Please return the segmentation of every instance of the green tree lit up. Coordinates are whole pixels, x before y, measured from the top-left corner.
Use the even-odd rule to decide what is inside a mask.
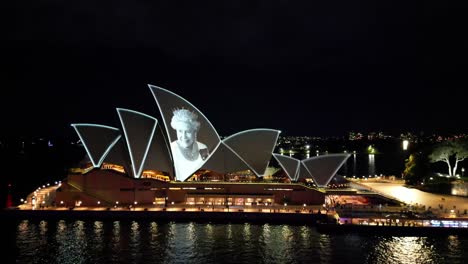
[[[367,149],[368,154],[377,154],[377,151],[373,145],[369,145]]]
[[[429,172],[427,154],[422,152],[417,152],[410,155],[408,159],[406,159],[405,165],[405,169],[403,173],[404,178],[406,183],[411,185],[415,185],[423,181],[423,179]]]

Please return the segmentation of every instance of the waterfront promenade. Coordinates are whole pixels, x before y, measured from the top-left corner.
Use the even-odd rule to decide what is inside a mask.
[[[426,193],[415,189],[409,188],[398,182],[365,182],[353,181],[349,186],[359,193],[371,195],[382,194],[390,198],[401,200],[402,205],[390,204],[354,204],[350,207],[328,208],[322,205],[293,205],[281,204],[245,206],[205,205],[181,204],[152,205],[140,204],[125,205],[117,203],[113,206],[93,205],[85,205],[80,202],[73,205],[54,203],[55,193],[59,185],[43,187],[28,195],[24,203],[15,210],[0,211],[2,218],[6,220],[42,219],[57,220],[71,219],[122,220],[144,220],[168,222],[172,221],[181,222],[241,223],[249,222],[258,223],[313,225],[317,226],[319,231],[324,233],[339,232],[385,233],[403,235],[422,235],[428,232],[436,234],[468,234],[467,224],[468,216],[456,208],[468,208],[466,198]],[[442,209],[430,209],[435,213],[436,217],[412,215],[404,215],[405,209],[411,209],[416,213],[425,211],[424,206],[428,207],[440,200],[445,202]],[[458,210],[451,209],[444,210],[448,205]],[[329,225],[339,222],[343,225]]]
[[[40,188],[26,197],[25,203],[20,205],[18,209],[25,210],[68,210],[72,208],[77,211],[84,211],[88,210],[95,211],[111,210],[116,211],[124,210],[139,211],[163,211],[212,212],[245,212],[268,213],[316,213],[320,210],[322,214],[326,214],[328,210],[320,205],[285,205],[281,204],[248,206],[231,206],[227,207],[223,205],[195,205],[185,204],[149,205],[138,204],[130,205],[116,204],[111,206],[107,205],[68,204],[54,203],[55,197],[55,192],[59,185],[54,185]],[[356,212],[369,210],[371,208],[377,212],[397,212],[406,209],[411,209],[415,211],[424,211],[429,209],[434,213],[441,217],[460,216],[466,215],[464,210],[468,209],[468,198],[429,193],[404,186],[402,182],[394,181],[388,182],[374,181],[370,180],[364,181],[353,180],[350,184],[351,189],[356,190],[361,193],[376,193],[395,200],[402,201],[402,205],[385,206],[371,205],[361,205],[356,201],[351,201],[354,205],[352,209]]]
[[[455,196],[449,195],[430,193],[413,188],[406,187],[403,182],[399,181],[379,182],[381,181],[365,181],[361,180],[352,182],[359,188],[367,188],[372,191],[391,197],[398,199],[414,209],[420,209],[422,208],[429,209],[434,213],[441,216],[450,217],[468,217],[467,210],[468,212],[468,197]]]

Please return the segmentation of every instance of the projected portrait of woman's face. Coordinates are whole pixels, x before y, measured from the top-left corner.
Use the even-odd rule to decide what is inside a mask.
[[[174,158],[176,173],[179,177],[187,177],[201,166],[208,155],[208,150],[205,144],[197,140],[197,134],[200,128],[200,123],[198,120],[198,115],[186,109],[177,109],[173,111],[173,115],[171,121],[171,127],[176,131],[176,139],[171,144],[171,146]]]

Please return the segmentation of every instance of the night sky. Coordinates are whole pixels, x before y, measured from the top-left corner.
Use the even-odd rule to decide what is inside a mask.
[[[2,34],[2,63],[6,68],[2,72],[1,135],[75,135],[70,123],[96,123],[118,127],[117,107],[128,108],[155,116],[157,108],[147,84],[157,85],[181,95],[201,110],[224,137],[249,128],[272,128],[282,130],[282,135],[339,136],[351,131],[380,131],[396,133],[401,131],[455,133],[468,131],[467,98],[461,92],[467,88],[468,52],[466,15],[462,8],[454,6],[448,1],[352,1],[346,0],[324,1],[251,0],[243,1],[115,1],[24,0],[7,2],[4,11],[7,28]]]

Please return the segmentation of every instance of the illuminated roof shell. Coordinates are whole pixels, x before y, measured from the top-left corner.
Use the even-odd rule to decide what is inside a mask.
[[[259,128],[239,132],[228,137],[222,141],[212,124],[198,109],[185,99],[167,90],[153,85],[148,85],[158,106],[164,126],[158,125],[158,120],[146,114],[128,109],[116,108],[124,134],[123,138],[118,128],[94,124],[72,124],[81,141],[94,167],[100,167],[103,161],[121,163],[131,177],[139,178],[144,170],[156,170],[167,173],[174,179],[187,180],[197,170],[202,168],[223,173],[237,172],[249,169],[257,176],[263,176],[273,155],[290,179],[296,181],[300,178],[312,178],[318,187],[325,187],[343,164],[344,164],[351,154],[332,154],[314,157],[300,161],[291,157],[273,154],[280,132],[279,130]],[[186,109],[192,112],[198,119],[202,127],[198,133],[198,139],[207,145],[209,155],[189,173],[183,175],[178,173],[177,164],[172,146],[176,139],[176,132],[169,126],[174,109]]]
[[[135,111],[121,108],[117,108],[117,111],[124,133],[131,161],[133,178],[140,178],[147,155],[151,145],[158,121],[154,117]]]
[[[304,166],[309,174],[311,175],[318,187],[326,187],[333,177],[350,156],[350,154],[329,154],[325,155],[317,156],[307,159],[300,161]]]
[[[291,180],[296,181],[299,176],[301,161],[292,157],[286,156],[280,154],[274,153],[273,155],[278,162],[281,167],[285,172]]]
[[[251,169],[251,167],[236,153],[231,149],[223,142],[220,143],[213,154],[210,158],[202,167],[202,169],[212,170],[217,172],[224,173],[236,172]]]
[[[120,130],[114,127],[107,126],[96,124],[79,123],[81,124],[73,124],[71,125],[75,130],[84,146],[86,152],[90,159],[92,163],[93,167],[100,167],[103,161],[109,152],[121,137]]]
[[[281,131],[270,129],[260,128],[256,129],[247,130],[231,135],[223,140],[227,147],[239,156],[251,169],[257,176],[263,176],[270,160],[278,138]]]
[[[222,142],[215,128],[202,112],[188,101],[182,97],[168,90],[152,85],[148,85],[158,106],[159,112],[163,121],[165,130],[170,143],[171,154],[174,166],[176,179],[184,181],[191,177],[198,169],[202,168],[204,163],[208,161],[218,147],[218,146]],[[176,143],[177,139],[176,131],[170,125],[176,109],[185,109],[189,111],[195,116],[197,117],[200,127],[196,134],[197,145],[206,147],[207,156],[200,159],[192,160],[186,159],[181,155]],[[202,155],[200,152],[200,158]]]

